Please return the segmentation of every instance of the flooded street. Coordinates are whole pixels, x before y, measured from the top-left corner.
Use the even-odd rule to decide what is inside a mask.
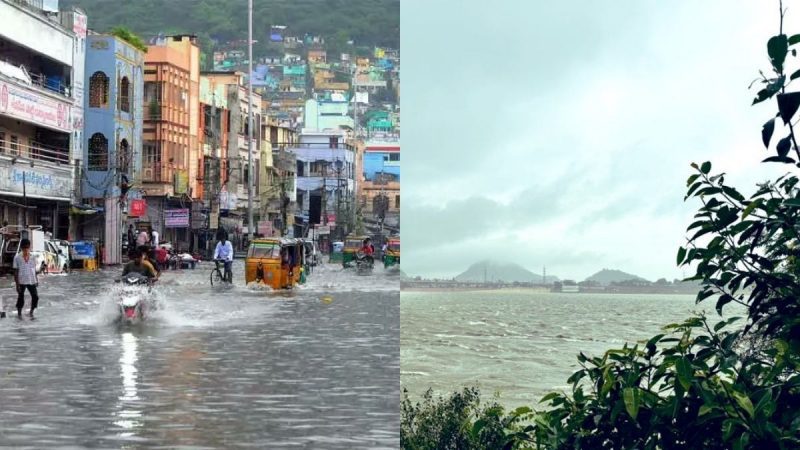
[[[19,448],[244,448],[396,448],[399,444],[399,277],[376,267],[374,275],[361,277],[332,264],[313,272],[307,285],[290,292],[275,292],[243,286],[243,261],[234,262],[234,287],[209,286],[210,263],[201,264],[196,270],[165,271],[155,289],[162,308],[140,327],[120,327],[114,324],[115,278],[122,268],[113,268],[93,273],[43,276],[40,281],[40,300],[36,321],[16,319],[12,279],[1,280],[0,287],[8,317],[0,321],[0,446]]]

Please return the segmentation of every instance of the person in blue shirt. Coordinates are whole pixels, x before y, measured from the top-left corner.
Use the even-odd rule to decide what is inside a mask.
[[[230,282],[232,281],[232,265],[234,254],[232,245],[225,235],[219,234],[217,237],[218,241],[214,253],[214,260],[222,260],[224,264],[224,274],[227,280]]]

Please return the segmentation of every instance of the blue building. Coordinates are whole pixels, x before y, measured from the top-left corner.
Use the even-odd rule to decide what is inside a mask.
[[[84,117],[84,152],[81,180],[82,197],[84,203],[95,208],[96,214],[86,217],[81,227],[82,239],[98,239],[104,243],[103,262],[112,264],[121,262],[121,249],[123,229],[125,225],[124,207],[128,204],[120,199],[120,187],[126,184],[133,187],[127,193],[127,199],[141,198],[140,191],[135,188],[141,180],[142,158],[144,68],[144,53],[116,36],[96,34],[87,36],[85,68]]]

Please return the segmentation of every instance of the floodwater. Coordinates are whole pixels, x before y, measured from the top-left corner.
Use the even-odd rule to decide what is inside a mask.
[[[16,318],[14,291],[9,279],[0,281],[0,288],[9,316],[0,321],[0,447],[27,448],[349,448],[395,448],[399,447],[399,277],[377,268],[372,276],[359,276],[330,264],[316,269],[305,286],[287,293],[243,286],[243,261],[234,262],[234,286],[210,287],[210,263],[203,263],[194,270],[165,271],[155,289],[157,301],[164,307],[141,326],[121,327],[113,324],[115,289],[113,281],[121,269],[42,277],[36,320]]]
[[[571,294],[500,290],[496,291],[460,292],[401,292],[401,386],[409,391],[414,401],[430,387],[437,394],[445,395],[466,386],[477,386],[486,398],[498,393],[500,403],[510,407],[535,406],[546,393],[553,391],[569,391],[571,387],[565,382],[579,367],[576,357],[580,351],[600,357],[609,348],[621,348],[626,342],[635,343],[659,333],[663,325],[688,319],[692,311],[705,311],[713,323],[719,320],[712,298],[697,306],[692,295]],[[736,308],[726,308],[726,314]]]

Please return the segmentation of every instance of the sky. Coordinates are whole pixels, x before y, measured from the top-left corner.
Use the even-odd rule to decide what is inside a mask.
[[[699,203],[683,200],[691,162],[712,161],[714,171],[727,172],[726,181],[747,195],[755,191],[755,183],[784,174],[786,165],[759,163],[768,155],[759,137],[762,125],[778,111],[774,103],[750,106],[757,90],[749,84],[770,67],[765,42],[779,31],[778,0],[726,1],[671,0],[539,1],[403,0],[401,7],[403,141],[402,232],[405,274],[449,279],[483,259],[517,263],[537,274],[546,266],[548,274],[579,281],[604,268],[623,270],[651,280],[681,278],[689,273],[675,266],[676,254]],[[787,0],[786,33],[800,33],[800,2]]]

